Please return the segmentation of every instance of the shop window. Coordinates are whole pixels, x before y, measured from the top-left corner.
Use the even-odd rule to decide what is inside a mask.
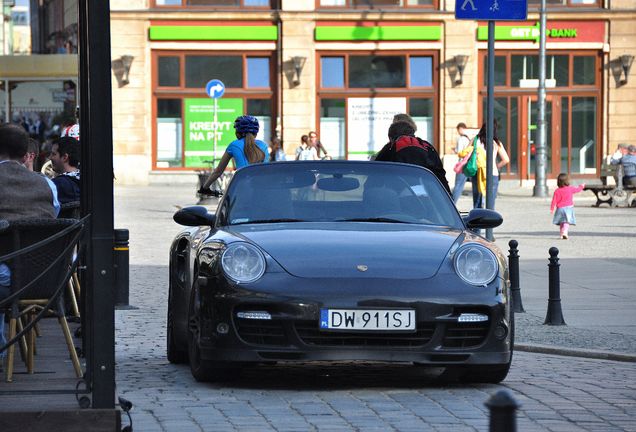
[[[409,115],[413,118],[417,126],[417,130],[416,135],[423,139],[424,139],[433,144],[434,136],[433,123],[434,111],[432,98],[410,98],[408,106]]]
[[[547,56],[546,61],[549,66],[546,66],[546,72],[550,78],[555,80],[556,87],[567,87],[569,83],[569,55],[555,55],[553,56]]]
[[[571,168],[571,173],[596,173],[597,137],[597,101],[596,97],[572,97],[571,110],[572,139],[571,143],[572,155],[571,159],[572,163]]]
[[[321,88],[342,88],[345,86],[344,73],[344,57],[321,57]]]
[[[405,56],[368,56],[350,55],[348,67],[349,83],[349,88],[402,88],[406,87]]]
[[[227,88],[239,88],[243,87],[243,64],[242,57],[238,56],[185,56],[185,86],[188,88],[204,88],[207,82],[213,78],[221,80]]]
[[[433,0],[320,0],[320,6],[327,7],[349,7],[375,9],[383,7],[428,6],[433,4]]]
[[[596,60],[594,56],[574,56],[573,61],[573,69],[575,72],[573,78],[573,85],[596,85]]]
[[[506,68],[507,58],[504,56],[499,56],[495,55],[494,76],[494,86],[506,86],[506,82],[507,72]],[[487,74],[488,56],[484,56],[483,72],[484,80],[483,86],[487,86],[487,81],[488,77]]]
[[[155,0],[158,6],[179,6],[183,5],[188,6],[199,6],[222,7],[270,7],[270,0]]]
[[[270,88],[270,71],[269,58],[265,57],[247,57],[247,88]]]
[[[180,57],[159,56],[158,59],[158,85],[162,87],[176,87],[180,86]]]
[[[519,135],[518,129],[519,125],[519,117],[518,98],[513,96],[510,100],[509,121],[510,129],[506,142],[508,153],[510,158],[510,162],[506,167],[504,171],[507,170],[511,174],[515,174],[519,172],[518,162],[519,160],[519,143],[518,139]]]
[[[561,151],[560,172],[570,173],[569,172],[568,162],[570,158],[568,142],[570,128],[569,127],[569,98],[564,96],[561,100]]]
[[[157,167],[168,167],[181,166],[182,162],[182,114],[181,99],[157,99],[157,117],[156,121],[157,133],[157,141],[156,145],[157,153]]]
[[[257,135],[257,138],[270,144],[272,136],[272,124],[271,99],[247,99],[247,109],[246,114],[251,115],[257,118],[259,122],[259,131]]]
[[[527,83],[530,80],[539,80],[539,57],[536,55],[511,55],[511,85],[514,87],[532,87],[537,85]],[[546,80],[552,80],[555,86],[560,87],[564,87],[568,86],[569,80],[569,55],[548,55],[546,58]],[[547,82],[546,86],[551,86]]]
[[[571,6],[592,5],[598,5],[600,1],[596,0],[546,0],[546,6]],[[539,7],[542,0],[528,0],[529,7]]]
[[[335,159],[345,159],[345,138],[346,134],[345,125],[345,120],[346,106],[345,99],[321,99],[320,114],[320,138],[321,142],[325,147],[329,154]]]
[[[409,59],[410,81],[410,87],[430,87],[433,85],[432,66],[432,57],[411,56]]]

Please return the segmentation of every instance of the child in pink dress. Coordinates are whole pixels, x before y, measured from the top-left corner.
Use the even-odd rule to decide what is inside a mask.
[[[574,194],[582,191],[585,186],[585,183],[575,187],[569,185],[569,176],[565,173],[559,173],[557,180],[557,185],[558,187],[554,192],[551,204],[550,211],[554,212],[553,223],[560,226],[560,234],[562,239],[568,239],[568,230],[570,225],[576,225],[573,203],[573,196]]]

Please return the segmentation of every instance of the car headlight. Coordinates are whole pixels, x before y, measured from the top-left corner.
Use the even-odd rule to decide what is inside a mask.
[[[226,275],[233,280],[239,283],[247,283],[256,281],[264,274],[266,265],[265,259],[262,252],[256,247],[248,243],[242,242],[230,244],[223,253],[221,259],[222,268]]]
[[[455,255],[454,262],[455,272],[466,282],[473,285],[486,285],[492,281],[496,276],[498,272],[498,263],[494,253],[487,248],[478,244],[473,243],[461,246]]]

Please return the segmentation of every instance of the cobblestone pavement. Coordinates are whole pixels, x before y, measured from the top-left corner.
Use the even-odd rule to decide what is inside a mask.
[[[488,431],[488,413],[484,403],[499,388],[509,388],[521,406],[518,415],[518,430],[526,431],[636,431],[636,369],[633,364],[522,352],[516,351],[510,375],[502,385],[448,385],[438,380],[439,370],[407,365],[356,364],[350,363],[258,366],[247,370],[236,380],[217,384],[205,384],[194,381],[187,366],[170,365],[165,358],[165,320],[167,293],[168,249],[171,239],[181,229],[170,221],[176,207],[193,203],[193,187],[117,188],[115,227],[131,229],[130,303],[139,309],[116,311],[116,349],[118,394],[134,402],[132,413],[135,431],[269,431],[357,430],[442,431]],[[522,257],[540,256],[544,245],[530,230],[527,239],[504,226],[496,235],[504,248],[512,235],[524,245]],[[529,295],[528,306],[536,312],[523,319],[530,322],[527,338],[537,337],[545,343],[545,338],[533,334],[546,332],[546,327],[535,322],[546,302]],[[571,336],[563,335],[558,328],[548,328],[565,339],[584,339],[587,332],[599,331],[600,327],[572,325],[566,327]],[[632,324],[620,321],[616,327],[603,330],[630,339]],[[576,310],[565,309],[566,322]],[[506,200],[500,199],[503,214]],[[607,218],[618,213],[606,213]]]

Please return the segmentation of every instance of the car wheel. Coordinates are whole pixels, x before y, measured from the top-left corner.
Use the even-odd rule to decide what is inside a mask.
[[[178,349],[175,339],[174,328],[174,320],[173,293],[171,285],[169,289],[168,308],[167,313],[166,336],[167,358],[170,363],[177,364],[182,364],[188,361],[187,351]]]
[[[509,362],[503,365],[491,366],[486,365],[472,366],[465,368],[460,379],[462,382],[475,383],[488,383],[497,384],[504,380],[508,374],[511,366],[514,348],[515,325],[514,312],[511,310],[511,333],[510,337],[511,343],[511,353]]]
[[[204,382],[226,380],[233,378],[240,371],[239,367],[232,364],[203,360],[201,356],[200,342],[201,326],[201,309],[200,296],[197,284],[195,284],[192,291],[192,295],[189,308],[188,321],[188,354],[190,367],[192,375],[197,381]]]

